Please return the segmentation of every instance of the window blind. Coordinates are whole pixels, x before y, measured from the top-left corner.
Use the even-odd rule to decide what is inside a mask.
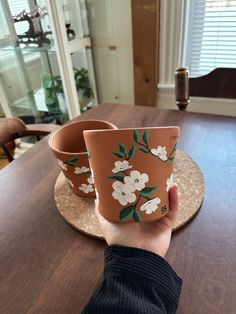
[[[191,12],[188,49],[189,49],[189,56],[188,65],[191,76],[197,76],[205,74],[217,67],[236,67],[236,0],[193,0],[192,12]]]

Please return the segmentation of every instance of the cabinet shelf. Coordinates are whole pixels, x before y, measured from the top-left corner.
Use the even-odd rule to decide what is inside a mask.
[[[16,43],[12,42],[5,45],[0,46],[0,51],[10,51],[15,52],[13,51],[30,52],[42,52],[55,53],[56,51],[54,46],[52,46],[46,45],[41,47],[29,46],[15,46],[15,44]]]
[[[31,52],[44,52],[55,53],[55,51],[56,53],[55,46],[50,45],[46,45],[40,46],[42,47],[36,46],[24,45],[22,44],[18,46],[15,45],[15,42],[11,41],[8,41],[7,43],[0,45],[0,51],[12,51]],[[69,41],[68,42],[68,48],[70,53],[72,53],[79,50],[84,48],[85,47],[89,47],[91,46],[91,42],[89,37],[85,36],[86,37],[79,38],[75,38]]]

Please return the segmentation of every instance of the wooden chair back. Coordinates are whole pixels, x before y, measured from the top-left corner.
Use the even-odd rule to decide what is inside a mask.
[[[236,68],[217,68],[207,74],[200,77],[188,77],[188,72],[184,68],[180,68],[176,70],[175,81],[175,91],[176,103],[180,110],[185,110],[189,102],[189,97],[191,96],[204,97],[221,98],[236,99]]]
[[[11,153],[6,144],[15,139],[27,136],[36,136],[38,140],[39,138],[40,140],[40,136],[45,136],[52,132],[57,130],[60,126],[59,125],[49,124],[25,124],[21,119],[17,118],[1,118],[0,121],[0,144],[2,147],[6,155],[9,162],[10,162],[14,160],[14,158]]]

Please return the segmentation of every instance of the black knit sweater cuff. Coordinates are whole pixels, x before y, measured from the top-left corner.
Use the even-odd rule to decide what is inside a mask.
[[[141,281],[143,285],[151,286],[165,296],[171,302],[177,305],[180,297],[182,284],[182,280],[162,257],[154,253],[142,249],[115,245],[106,247],[105,252],[105,265],[104,272],[106,275],[113,274],[111,275],[118,274],[125,275],[127,279]]]

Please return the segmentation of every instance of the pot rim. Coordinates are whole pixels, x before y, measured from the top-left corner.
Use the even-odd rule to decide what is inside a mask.
[[[67,155],[88,155],[88,153],[87,151],[83,152],[69,152],[61,150],[58,149],[53,142],[58,135],[59,134],[64,131],[64,129],[68,128],[75,124],[81,124],[89,122],[96,122],[100,123],[101,122],[111,126],[114,128],[109,130],[115,130],[119,128],[118,127],[112,123],[108,121],[99,119],[87,119],[85,120],[80,120],[72,121],[62,126],[56,131],[50,135],[48,142],[49,146],[53,151]],[[84,129],[83,133],[85,131]],[[99,129],[102,130],[104,129]],[[99,130],[98,128],[97,130]],[[105,128],[104,130],[106,130]],[[110,129],[106,129],[108,130]]]

